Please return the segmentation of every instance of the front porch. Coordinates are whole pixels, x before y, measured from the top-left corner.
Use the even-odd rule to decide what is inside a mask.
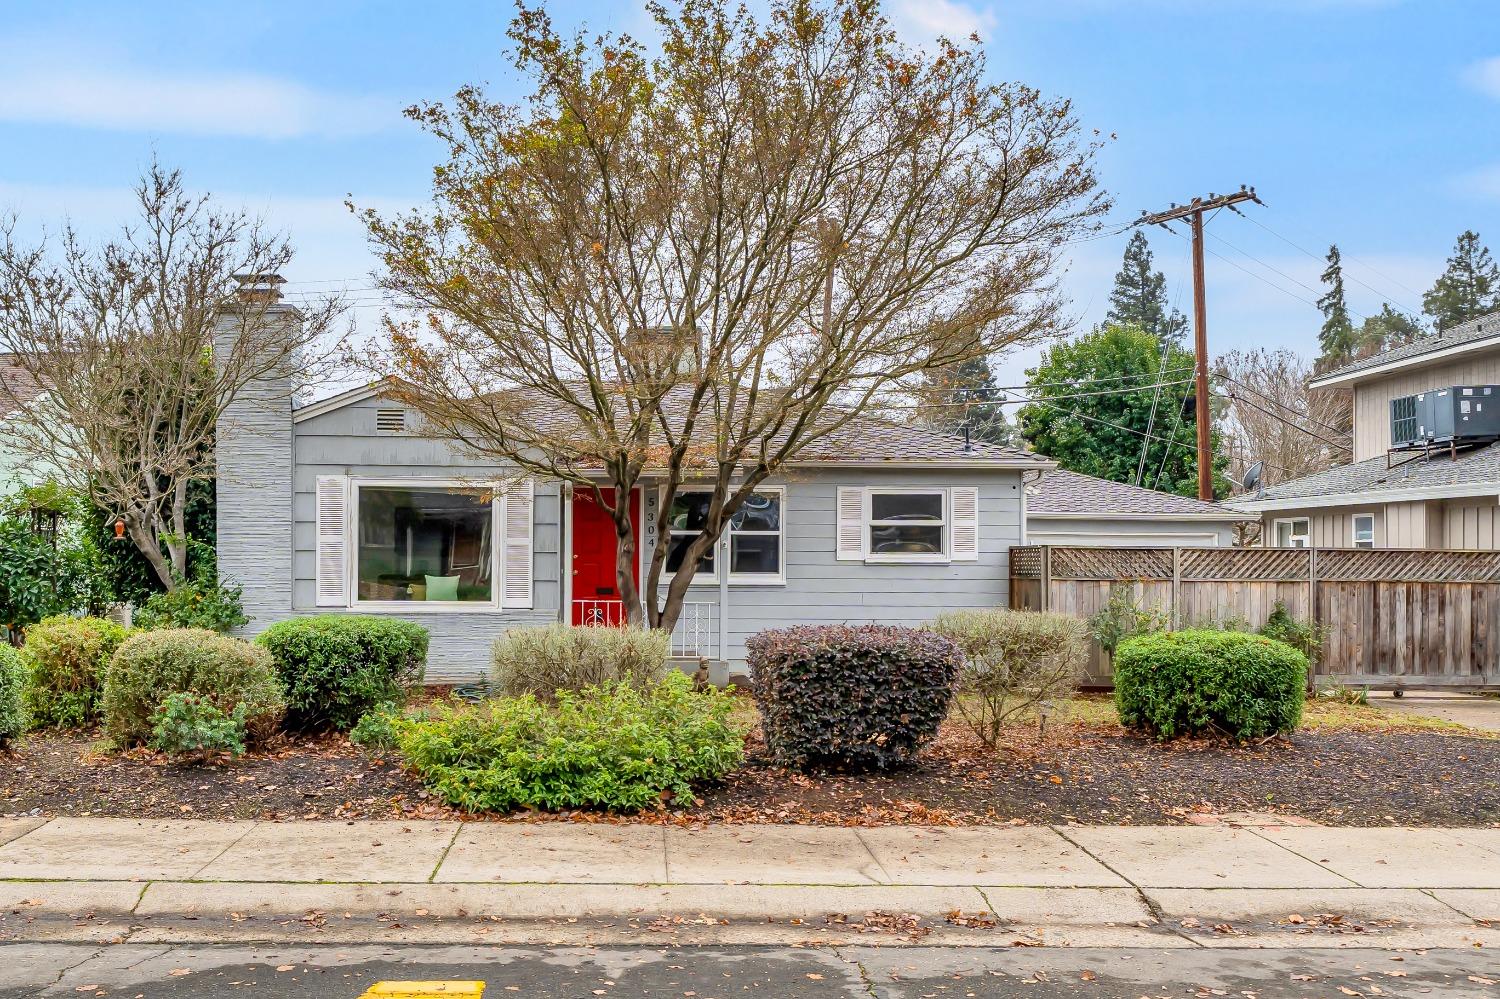
[[[674,659],[720,661],[718,628],[719,608],[717,602],[703,601],[689,601],[684,604],[671,636],[671,654]],[[580,626],[625,626],[628,617],[624,603],[618,598],[600,598],[596,597],[571,600],[571,622]]]

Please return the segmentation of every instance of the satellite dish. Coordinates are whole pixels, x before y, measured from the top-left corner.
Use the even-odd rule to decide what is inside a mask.
[[[1260,487],[1263,470],[1263,461],[1257,461],[1246,470],[1242,484],[1247,492],[1258,492]]]

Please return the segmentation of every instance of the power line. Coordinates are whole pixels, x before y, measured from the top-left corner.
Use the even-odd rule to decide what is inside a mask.
[[[1302,246],[1256,219],[1248,216],[1250,221],[1281,241],[1320,262],[1327,262],[1325,258]],[[1384,280],[1388,281],[1409,294],[1420,295],[1421,293],[1407,287],[1355,257],[1344,256],[1343,260],[1358,264]],[[1350,279],[1370,291],[1384,298],[1388,298],[1405,311],[1414,315],[1419,315],[1421,311],[1411,309],[1407,304],[1400,302],[1351,275]]]
[[[1349,449],[1350,445],[1337,443],[1291,421],[1270,410],[1264,408],[1248,399],[1236,395],[1231,391],[1228,396],[1216,393],[1219,398],[1238,403],[1242,403],[1287,426],[1304,433],[1325,444],[1341,451]]]
[[[1345,435],[1345,431],[1334,425],[1315,419],[1309,414],[1302,414],[1294,408],[1282,403],[1265,393],[1259,391],[1247,384],[1224,373],[1217,373],[1212,377],[1229,382],[1286,411],[1292,413],[1303,416],[1311,422],[1341,436]]]
[[[986,404],[999,405],[1044,403],[1050,401],[1128,394],[1190,383],[1193,379],[1180,379],[1149,385],[1123,387],[1105,390],[1038,397],[1009,397],[989,400],[979,399],[956,402],[893,404],[880,407],[886,410],[913,411],[967,407]]]

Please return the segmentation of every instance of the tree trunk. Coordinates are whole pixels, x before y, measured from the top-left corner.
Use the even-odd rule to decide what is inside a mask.
[[[646,623],[644,606],[636,581],[634,569],[637,558],[637,544],[634,528],[629,515],[630,501],[628,492],[623,493],[616,489],[616,511],[613,517],[616,529],[616,566],[617,588],[624,606],[627,624],[634,627],[644,627]],[[622,503],[619,498],[623,495],[627,498]]]
[[[133,542],[150,565],[158,580],[169,591],[175,588],[177,581],[173,574],[171,565],[161,552],[160,545],[154,533],[139,515],[131,513],[125,516],[127,532]]]
[[[172,501],[172,530],[168,546],[174,575],[179,579],[187,579],[188,538],[185,520],[188,480],[180,476],[175,485]]]

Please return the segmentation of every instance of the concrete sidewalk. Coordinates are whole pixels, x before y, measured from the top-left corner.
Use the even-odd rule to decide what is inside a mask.
[[[79,819],[0,819],[0,939],[165,943],[246,940],[541,943],[620,942],[663,933],[675,942],[772,943],[824,941],[850,936],[892,942],[1106,946],[1341,946],[1428,947],[1500,944],[1490,920],[1500,920],[1500,829],[1364,829],[1293,826],[858,828],[745,825],[689,829],[644,825],[397,822],[285,823]]]

